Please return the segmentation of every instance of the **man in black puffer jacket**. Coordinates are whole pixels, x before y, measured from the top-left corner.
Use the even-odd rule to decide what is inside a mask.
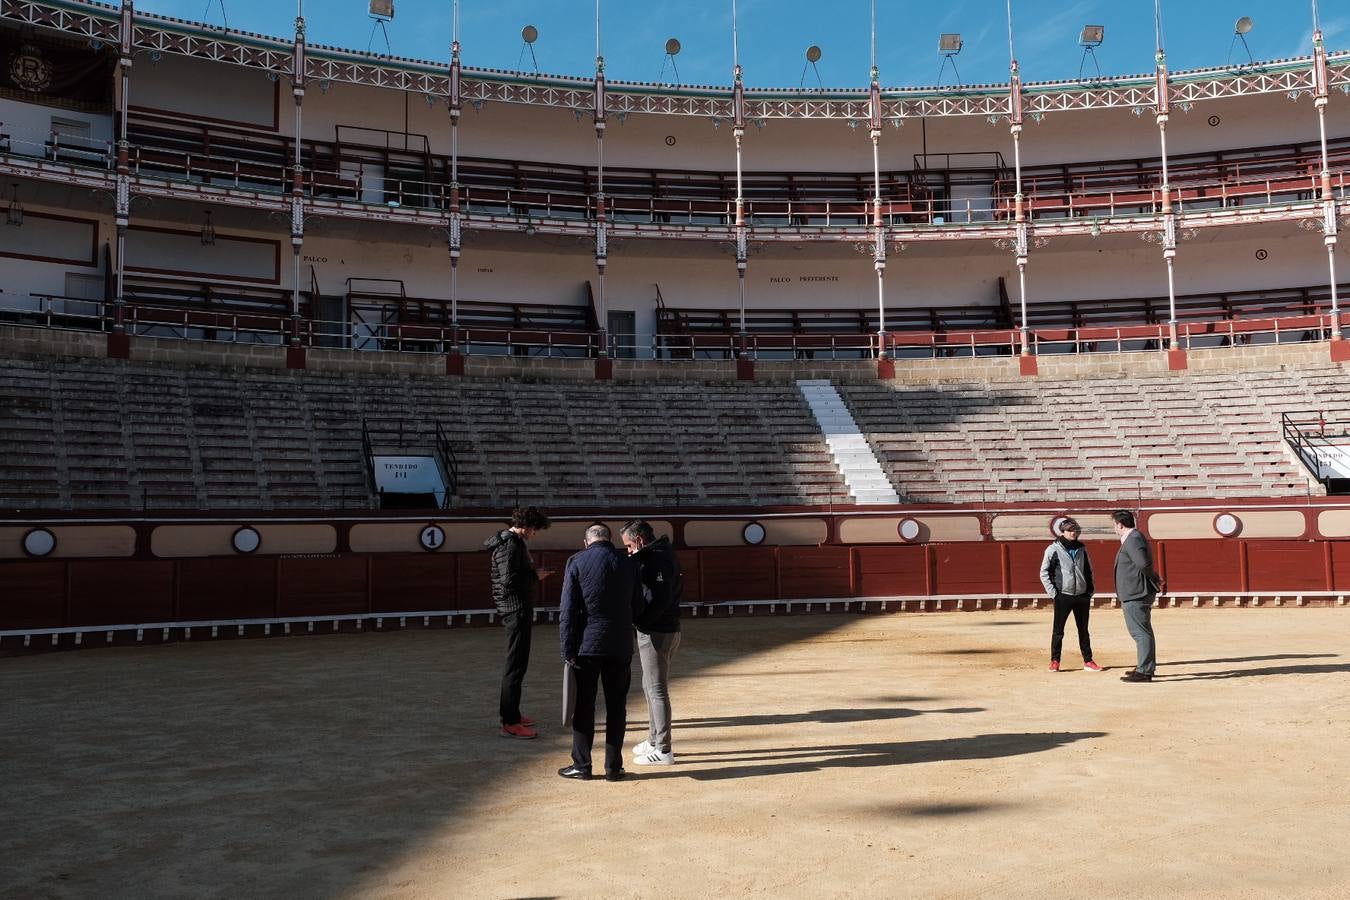
[[[669,694],[669,673],[671,660],[680,643],[680,605],[682,578],[678,560],[668,538],[664,536],[657,538],[650,524],[643,519],[627,522],[621,533],[622,540],[639,567],[644,606],[636,619],[638,652],[642,668],[642,683],[649,710],[649,736],[633,748],[634,763],[638,765],[669,765],[674,763],[671,732],[672,715]]]
[[[572,764],[559,770],[561,777],[589,780],[591,776],[597,684],[602,681],[606,706],[605,779],[611,781],[623,779],[622,744],[626,721],[626,698],[630,685],[634,614],[641,609],[642,599],[636,563],[613,546],[610,529],[601,523],[590,526],[585,533],[586,548],[566,561],[560,606],[560,647],[563,660],[573,668],[577,688],[573,718]]]
[[[484,543],[491,554],[491,573],[493,600],[502,620],[506,636],[506,654],[499,704],[502,737],[532,739],[538,735],[533,729],[534,721],[522,715],[520,709],[521,691],[530,656],[534,590],[537,582],[551,574],[551,570],[535,568],[525,544],[541,530],[551,527],[549,519],[535,507],[513,509],[510,527],[495,534]]]

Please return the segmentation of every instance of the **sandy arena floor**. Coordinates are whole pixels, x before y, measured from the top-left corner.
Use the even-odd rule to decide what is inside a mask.
[[[1154,611],[1163,667],[1152,685],[1118,681],[1134,654],[1118,611],[1096,610],[1093,631],[1103,675],[1082,671],[1071,626],[1061,674],[1045,671],[1050,618],[1045,611],[924,615],[753,617],[688,620],[673,687],[678,761],[672,768],[638,769],[626,783],[564,781],[554,771],[568,761],[569,734],[555,724],[560,695],[554,626],[537,626],[525,708],[546,722],[539,741],[499,739],[494,710],[502,634],[494,629],[287,638],[58,653],[0,660],[4,715],[0,738],[0,897],[708,897],[720,895],[918,897],[1344,897],[1350,894],[1350,802],[1344,765],[1350,737],[1350,611],[1334,609]],[[629,719],[645,724],[645,705],[635,676]],[[629,746],[646,733],[630,724]]]

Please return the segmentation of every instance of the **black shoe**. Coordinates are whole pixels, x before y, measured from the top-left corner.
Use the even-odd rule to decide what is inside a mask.
[[[605,772],[604,779],[609,782],[616,782],[625,779],[627,772],[623,769],[619,769],[617,770],[608,770]]]
[[[1142,683],[1151,682],[1153,677],[1149,675],[1136,671],[1131,671],[1121,677],[1120,681],[1129,682],[1135,682]]]
[[[579,780],[592,780],[592,774],[589,769],[583,769],[573,765],[569,765],[558,770],[558,775],[564,778]]]

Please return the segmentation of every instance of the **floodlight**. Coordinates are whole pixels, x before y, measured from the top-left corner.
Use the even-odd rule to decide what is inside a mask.
[[[1234,36],[1230,44],[1228,63],[1232,65],[1231,58],[1236,45],[1240,40],[1248,56],[1248,65],[1254,64],[1254,60],[1249,46],[1246,39],[1246,35],[1251,32],[1254,25],[1253,19],[1248,16],[1243,16],[1236,20],[1234,27]]]
[[[805,50],[805,61],[802,72],[802,77],[799,87],[804,90],[805,80],[805,76],[808,68],[812,70],[816,76],[819,89],[823,91],[824,89],[817,64],[822,57],[822,50],[818,45],[812,44]]]
[[[1084,50],[1081,56],[1078,77],[1081,82],[1083,78],[1083,72],[1086,60],[1090,55],[1094,63],[1097,79],[1101,79],[1101,70],[1095,54],[1095,49],[1103,43],[1104,37],[1104,26],[1098,25],[1084,25],[1080,35],[1080,44]]]
[[[394,19],[394,0],[370,0],[369,5],[369,16],[390,20]]]
[[[939,50],[943,57],[943,61],[938,73],[937,86],[941,87],[942,78],[946,65],[950,62],[959,88],[960,82],[959,70],[956,65],[955,57],[961,51],[963,44],[960,33],[945,33],[940,35]]]
[[[664,76],[666,65],[670,65],[675,76],[677,85],[680,80],[676,63],[675,58],[682,49],[681,43],[677,38],[671,37],[665,43],[665,55],[663,59],[662,67],[658,82],[664,83]]]

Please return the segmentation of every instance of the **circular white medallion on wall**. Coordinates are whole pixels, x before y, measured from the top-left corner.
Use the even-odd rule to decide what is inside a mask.
[[[918,520],[911,518],[906,518],[901,520],[897,528],[898,535],[904,542],[913,542],[919,539],[922,532],[922,525]]]
[[[762,544],[766,536],[766,532],[762,524],[755,522],[751,522],[745,526],[742,533],[743,539],[747,544],[754,545]]]
[[[423,549],[433,552],[441,548],[445,542],[445,535],[444,531],[441,527],[434,524],[428,524],[422,528],[419,534],[419,542]]]
[[[56,547],[56,539],[53,533],[45,528],[34,528],[25,533],[22,542],[23,549],[28,556],[40,558],[50,555]]]
[[[1235,515],[1231,513],[1221,513],[1216,515],[1213,521],[1213,529],[1220,535],[1224,537],[1235,537],[1241,530],[1242,524],[1240,519]]]
[[[236,552],[243,554],[250,554],[258,550],[261,545],[261,537],[258,531],[250,526],[242,526],[233,533],[231,540],[232,545]]]

